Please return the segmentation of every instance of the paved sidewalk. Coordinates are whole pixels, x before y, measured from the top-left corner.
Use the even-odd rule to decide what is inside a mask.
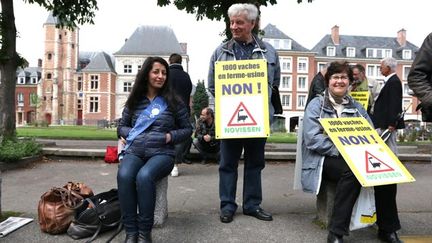
[[[223,224],[219,222],[218,175],[218,168],[216,164],[206,165],[197,164],[187,165],[180,165],[180,176],[175,178],[169,177],[168,206],[169,214],[167,222],[164,226],[153,230],[154,242],[297,242],[325,242],[327,233],[312,222],[315,216],[315,196],[298,191],[293,191],[294,163],[267,163],[263,173],[263,208],[273,213],[274,221],[264,222],[242,214],[240,205],[232,224]],[[116,178],[117,164],[107,164],[99,159],[93,160],[64,159],[60,160],[49,160],[34,163],[26,168],[2,172],[2,206],[4,211],[17,211],[24,212],[26,216],[33,217],[35,221],[12,233],[4,238],[0,238],[0,242],[57,242],[78,242],[66,235],[53,236],[41,232],[37,222],[37,205],[41,195],[54,186],[61,186],[68,181],[79,181],[88,184],[97,193],[116,187]],[[400,184],[398,188],[398,205],[403,229],[399,232],[401,236],[430,235],[432,231],[432,175],[432,165],[423,163],[410,163],[406,166],[416,179],[416,182]],[[345,238],[345,242],[377,242],[375,229],[372,227],[352,232],[350,236]],[[243,165],[239,167],[239,182],[237,192],[237,201],[241,203],[243,170]],[[110,231],[98,238],[97,242],[103,242],[111,235]],[[113,242],[123,242],[125,233],[121,233]],[[428,238],[425,242],[431,242],[432,238]]]

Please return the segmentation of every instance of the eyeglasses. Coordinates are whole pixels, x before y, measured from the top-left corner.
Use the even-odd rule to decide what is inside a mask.
[[[348,80],[348,76],[344,75],[333,75],[332,74],[331,79],[338,80]]]

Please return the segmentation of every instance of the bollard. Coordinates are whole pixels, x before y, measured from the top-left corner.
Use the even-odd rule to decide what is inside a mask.
[[[156,198],[155,202],[154,221],[154,226],[157,227],[162,227],[168,216],[168,204],[167,199],[168,181],[168,177],[164,177],[156,183]]]

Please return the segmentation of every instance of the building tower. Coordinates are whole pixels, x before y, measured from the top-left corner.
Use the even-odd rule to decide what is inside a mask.
[[[77,69],[78,55],[78,37],[79,29],[77,28],[74,30],[55,28],[58,22],[57,18],[50,13],[44,26],[45,35],[44,44],[44,54],[42,68],[42,80],[38,86],[38,96],[40,99],[40,105],[38,109],[37,119],[45,121],[49,124],[62,124],[64,120],[71,120],[76,119],[75,104],[77,99],[76,94],[76,85],[74,81],[74,75]]]

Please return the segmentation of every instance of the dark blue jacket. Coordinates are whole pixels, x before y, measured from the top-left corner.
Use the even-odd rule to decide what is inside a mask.
[[[181,142],[192,135],[192,127],[189,121],[186,106],[182,103],[177,105],[175,114],[171,111],[169,107],[157,117],[155,121],[143,132],[136,137],[126,152],[134,154],[142,158],[148,158],[159,154],[175,156],[174,145]],[[134,126],[136,121],[143,110],[150,104],[150,100],[145,97],[138,105],[136,109],[132,114],[126,106],[124,109],[117,130],[117,135],[120,137],[126,138],[129,132]],[[171,142],[167,144],[165,134],[170,132],[171,136]]]

